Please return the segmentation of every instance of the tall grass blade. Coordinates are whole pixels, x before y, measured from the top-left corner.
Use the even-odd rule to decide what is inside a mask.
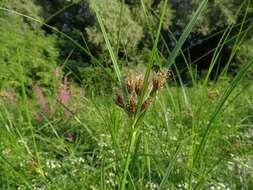
[[[201,140],[200,144],[198,147],[194,156],[194,165],[195,165],[197,160],[199,159],[200,155],[204,148],[208,139],[209,135],[215,128],[212,128],[212,125],[218,115],[223,107],[225,103],[233,91],[237,86],[241,80],[242,79],[253,64],[253,60],[251,60],[251,61],[244,65],[240,70],[230,85],[226,90],[222,96],[210,118],[209,121],[208,125]]]
[[[218,44],[216,48],[215,49],[214,54],[213,54],[211,62],[210,61],[210,66],[209,66],[207,74],[204,81],[204,85],[208,85],[207,84],[209,80],[209,76],[210,78],[211,72],[212,72],[215,65],[218,64],[218,60],[219,56],[220,55],[223,48],[226,43],[226,41],[228,38],[232,30],[233,26],[231,25],[232,26],[228,26],[220,39]]]
[[[101,15],[100,16],[98,8],[96,4],[96,0],[93,0],[92,2],[92,6],[95,12],[98,22],[104,38],[106,45],[107,48],[110,54],[111,59],[113,64],[114,70],[117,76],[117,78],[121,86],[121,87],[123,91],[123,82],[122,77],[117,61],[116,57],[114,53],[110,42],[105,28],[103,23]]]
[[[243,19],[243,20],[240,26],[239,32],[237,33],[237,37],[235,41],[234,45],[232,49],[232,51],[230,55],[229,59],[226,64],[221,74],[221,78],[223,75],[227,75],[227,72],[230,65],[232,61],[239,49],[241,44],[248,33],[247,29],[248,31],[252,26],[251,27],[252,23],[251,23],[249,27],[247,27],[246,32],[244,35],[243,32],[244,26],[245,26],[247,21],[246,20],[249,13],[250,3],[250,1],[248,1],[248,2],[245,13]],[[247,0],[243,1],[246,2],[246,1]]]
[[[229,25],[224,32],[216,48],[211,61],[210,66],[208,70],[208,72],[204,81],[204,84],[207,85],[210,76],[212,71],[213,71],[214,66],[220,63],[217,63],[220,55],[224,46],[225,46],[227,40],[230,36],[230,34],[232,31],[234,26],[233,25]],[[238,40],[239,40],[243,28],[244,22],[245,22],[249,6],[248,4],[246,13],[244,14],[244,18],[240,27],[239,33],[237,35],[236,42],[235,40],[234,46],[231,53],[228,61],[225,67],[227,69],[230,64],[230,63],[235,55],[237,51]],[[246,1],[247,0],[244,0],[241,6],[237,11],[237,15],[240,13],[243,6]],[[219,65],[218,66],[219,68]]]
[[[69,8],[75,5],[76,3],[77,2],[73,2],[69,4],[60,9],[45,19],[45,23],[47,23],[55,17],[65,11]]]
[[[174,164],[178,155],[182,148],[183,143],[180,143],[177,148],[175,152],[173,154],[172,158],[170,160],[169,166],[168,166],[164,175],[160,184],[159,189],[160,190],[166,189],[165,188],[165,186],[167,182],[167,178],[168,179]]]
[[[198,18],[204,10],[206,5],[208,1],[209,0],[202,0],[199,5],[196,11],[192,17],[190,21],[187,25],[178,41],[175,48],[173,50],[171,54],[164,64],[165,67],[171,67],[175,62],[175,60],[185,41],[189,35],[197,21]]]
[[[148,82],[152,67],[154,64],[154,59],[157,51],[157,47],[163,22],[165,14],[165,13],[167,6],[168,0],[165,0],[163,6],[162,13],[159,24],[155,41],[154,42],[152,50],[150,54],[149,60],[147,65],[144,78],[143,85],[140,96],[138,98],[137,111],[135,117],[135,119],[139,119],[137,118],[141,116],[142,115],[139,115],[141,111],[141,107],[144,99],[144,97],[148,87]]]

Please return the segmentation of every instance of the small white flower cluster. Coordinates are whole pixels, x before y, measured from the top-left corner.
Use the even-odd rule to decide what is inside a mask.
[[[252,160],[253,158],[247,157],[239,157],[232,154],[231,153],[232,161],[229,162],[230,169],[234,166],[236,165],[237,168],[241,170],[246,170],[244,169],[251,171],[253,171],[253,160]]]
[[[181,184],[180,183],[177,187],[178,190],[183,190],[188,189],[189,186],[187,182]]]
[[[52,169],[61,168],[61,164],[59,163],[55,160],[46,160],[46,167],[50,169]]]
[[[32,186],[34,190],[46,190],[46,187],[38,184],[38,181],[36,179],[32,179]]]
[[[7,149],[2,150],[2,154],[5,155],[6,155],[10,154],[11,150],[12,149],[5,148]]]
[[[145,188],[151,190],[155,190],[159,188],[159,185],[156,183],[149,181],[148,181],[145,186]]]
[[[109,172],[108,175],[108,179],[104,180],[106,181],[104,182],[112,187],[115,187],[116,185],[116,178],[115,173],[111,172]]]
[[[90,190],[96,190],[99,189],[95,186],[91,185],[90,188]]]
[[[72,165],[85,163],[85,159],[82,157],[70,157],[72,158],[68,158],[68,160],[71,164]]]
[[[98,144],[99,148],[103,149],[104,148],[108,147],[108,144],[104,142],[100,141]]]
[[[221,183],[217,183],[217,184],[210,186],[210,188],[208,189],[213,190],[232,190],[225,184]]]
[[[101,136],[99,143],[98,141],[98,146],[100,149],[104,149],[109,147],[108,141],[109,143],[110,141],[110,136],[106,134],[101,134],[100,138]]]
[[[78,171],[77,169],[73,169],[69,171],[69,174],[72,176],[76,176],[76,175]]]

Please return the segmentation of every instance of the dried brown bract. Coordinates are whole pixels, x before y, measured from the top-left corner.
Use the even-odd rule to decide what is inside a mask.
[[[138,77],[137,76],[137,80],[135,86],[135,93],[139,96],[140,96],[142,87],[143,85],[143,76],[142,75]]]
[[[129,116],[131,116],[136,112],[137,102],[137,95],[134,93],[131,97],[130,99],[128,112]]]
[[[118,90],[116,93],[115,103],[120,107],[123,108],[125,108],[125,105],[124,100],[122,96]]]
[[[165,83],[168,78],[168,75],[166,71],[160,71],[154,75],[153,80],[153,86],[154,90],[159,92],[163,87]]]
[[[150,105],[152,100],[151,97],[148,97],[143,103],[141,109],[141,111],[146,111]]]
[[[133,91],[134,87],[134,83],[132,78],[128,78],[126,82],[127,93],[128,92],[130,95]]]

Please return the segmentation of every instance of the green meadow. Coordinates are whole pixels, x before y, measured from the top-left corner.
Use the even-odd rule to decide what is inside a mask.
[[[46,1],[36,0],[0,0],[0,189],[7,190],[115,190],[253,190],[253,23],[253,4],[251,0],[238,1],[178,0],[138,0],[109,0]]]

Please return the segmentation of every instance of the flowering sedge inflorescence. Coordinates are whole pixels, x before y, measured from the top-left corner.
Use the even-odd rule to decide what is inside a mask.
[[[137,110],[138,98],[141,94],[141,92],[143,85],[144,78],[142,74],[138,76],[134,77],[131,76],[127,78],[124,88],[126,89],[127,96],[125,97],[128,97],[124,99],[122,93],[121,94],[119,90],[116,91],[115,102],[118,106],[126,111],[129,116],[130,117],[131,117],[135,114]],[[148,82],[148,89],[145,95],[144,101],[142,102],[141,111],[144,112],[147,110],[150,105],[152,101],[152,98],[156,96],[156,94],[160,92],[164,85],[168,77],[167,71],[162,70],[156,73],[154,73],[150,80]]]

